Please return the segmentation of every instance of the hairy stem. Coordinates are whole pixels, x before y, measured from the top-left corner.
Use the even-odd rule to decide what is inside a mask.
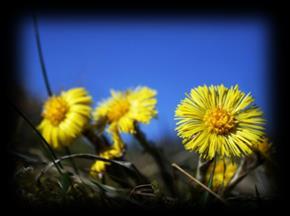
[[[197,168],[196,171],[196,177],[199,181],[203,182],[205,177],[206,172],[212,162],[212,160],[208,160],[204,161],[200,158],[202,157],[199,157],[198,162]]]
[[[264,160],[259,160],[261,159],[257,160],[255,164],[254,164],[246,170],[241,170],[233,181],[231,181],[231,183],[227,186],[223,192],[224,196],[225,196],[232,190],[247,176],[254,170],[259,167],[259,166],[263,164]],[[243,164],[244,166],[244,163]]]

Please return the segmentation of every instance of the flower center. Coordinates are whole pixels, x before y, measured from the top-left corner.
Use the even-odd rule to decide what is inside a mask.
[[[128,112],[130,108],[130,104],[128,100],[125,98],[121,98],[117,100],[115,100],[110,109],[108,113],[108,117],[110,122],[118,121],[121,117],[122,117]]]
[[[217,108],[207,111],[203,119],[205,123],[205,125],[209,128],[210,132],[212,132],[221,135],[225,135],[232,131],[236,125],[236,120],[235,122],[234,116],[227,111],[223,109],[219,108]]]
[[[42,115],[44,118],[50,121],[52,125],[57,126],[64,120],[69,109],[68,105],[64,99],[59,96],[52,96],[52,97],[48,99],[44,105],[44,109]]]

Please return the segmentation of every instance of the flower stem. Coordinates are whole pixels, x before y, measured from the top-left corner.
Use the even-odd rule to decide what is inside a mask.
[[[106,137],[102,135],[102,136],[97,135],[91,128],[89,128],[83,131],[83,135],[93,144],[97,153],[98,154],[108,147],[110,144]]]
[[[36,15],[33,15],[33,21],[35,33],[36,42],[37,44],[38,54],[42,71],[43,79],[44,77],[45,84],[47,91],[48,95],[51,96],[52,96],[52,91],[49,82],[48,78],[44,61],[42,50],[40,39],[38,25],[38,23]]]
[[[208,185],[207,185],[209,189],[212,189],[214,175],[216,167],[217,157],[216,157],[210,162],[213,162],[213,169],[211,170],[210,177],[208,181]],[[204,205],[206,205],[208,198],[208,192],[205,192],[203,202]]]
[[[246,169],[245,165],[245,161],[242,162],[240,166],[241,168],[235,173],[237,173],[233,179],[231,181],[228,186],[224,189],[223,194],[223,196],[229,195],[227,194],[234,189],[249,173],[253,171],[257,168],[264,163],[264,160],[257,160],[254,164]]]
[[[205,177],[205,175],[207,171],[207,170],[212,162],[213,161],[209,160],[203,161],[201,157],[199,156],[198,162],[196,170],[196,174],[195,176],[199,181],[203,182]]]
[[[145,134],[141,131],[137,124],[136,124],[135,128],[136,134],[135,132],[134,136],[138,141],[145,151],[147,151],[152,157],[155,161],[159,168],[161,175],[166,186],[171,194],[171,195],[175,195],[177,193],[176,192],[172,176],[168,171],[167,167],[164,162],[164,157],[156,147],[154,147],[154,145],[151,141],[149,144],[149,142],[146,138]]]

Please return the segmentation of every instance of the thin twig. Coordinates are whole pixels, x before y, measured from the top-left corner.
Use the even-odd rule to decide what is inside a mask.
[[[228,205],[228,204],[224,199],[209,188],[198,180],[192,176],[187,172],[181,168],[181,167],[174,163],[173,162],[172,167],[173,167],[179,171],[184,175],[190,179],[192,181],[197,184],[203,189],[212,195],[221,202],[226,205]]]
[[[157,196],[153,193],[147,193],[139,191],[134,192],[135,195],[140,195],[144,196],[153,197],[155,198]]]
[[[49,96],[52,96],[52,91],[49,82],[48,78],[44,61],[42,49],[40,39],[38,25],[38,23],[36,15],[33,15],[33,21],[35,33],[36,42],[37,44],[38,54],[42,71],[42,73],[45,83],[46,88]]]
[[[50,163],[45,167],[44,167],[36,178],[36,181],[52,167],[57,165],[55,164],[59,164],[61,161],[66,160],[73,158],[81,158],[93,160],[100,160],[105,162],[109,162],[128,169],[131,170],[129,169],[134,169],[135,173],[136,171],[138,175],[140,174],[134,165],[130,163],[131,167],[131,168],[122,164],[127,163],[129,163],[128,162],[113,160],[107,159],[96,155],[83,153],[81,153],[77,154],[66,155],[62,157],[61,157],[54,161]]]
[[[136,186],[130,191],[129,196],[132,196],[133,192],[134,194],[136,190],[142,188],[148,187],[149,186],[151,190],[153,190],[152,187],[152,185],[150,184],[141,184],[143,185],[138,185]]]

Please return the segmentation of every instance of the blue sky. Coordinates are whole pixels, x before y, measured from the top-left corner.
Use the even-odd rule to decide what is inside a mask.
[[[89,90],[94,99],[95,103],[109,96],[109,89],[121,90],[139,85],[145,85],[158,90],[158,105],[159,119],[142,128],[148,133],[149,137],[154,139],[165,133],[175,136],[174,127],[175,129],[174,112],[176,106],[190,89],[205,84],[223,84],[227,86],[239,84],[241,90],[252,93],[256,100],[256,104],[262,107],[270,127],[272,115],[269,105],[269,81],[267,77],[271,63],[268,58],[270,50],[270,33],[268,24],[265,20],[257,18],[233,19],[201,17],[178,19],[153,19],[131,19],[109,18],[104,17],[81,19],[77,17],[57,18],[39,17],[39,25],[42,47],[49,78],[53,91],[57,93],[60,91],[79,86],[83,86]],[[20,31],[20,63],[23,83],[29,94],[44,100],[47,96],[46,90],[41,74],[41,70],[38,58],[32,22],[31,17],[22,20]]]

